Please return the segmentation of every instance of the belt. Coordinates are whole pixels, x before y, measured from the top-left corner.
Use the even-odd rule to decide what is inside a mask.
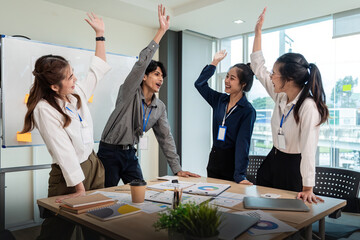
[[[127,150],[135,148],[133,147],[135,146],[128,144],[130,145],[120,145],[110,144],[100,141],[100,145],[105,147],[107,148],[114,149]]]

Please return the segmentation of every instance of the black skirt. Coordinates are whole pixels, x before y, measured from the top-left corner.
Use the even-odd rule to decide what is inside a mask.
[[[235,161],[235,148],[223,149],[217,148],[213,146],[209,156],[209,160],[207,168],[207,176],[209,177],[226,180],[233,181],[234,181]]]
[[[270,152],[264,160],[257,172],[256,185],[257,185],[275,188],[293,191],[300,192],[302,191],[302,179],[300,171],[301,154],[290,154],[282,152],[277,149],[274,146]]]

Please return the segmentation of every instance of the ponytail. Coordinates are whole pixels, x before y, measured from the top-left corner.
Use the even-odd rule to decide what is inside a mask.
[[[236,68],[237,77],[238,77],[240,85],[244,86],[243,88],[243,92],[249,92],[252,87],[253,83],[254,76],[254,72],[252,70],[250,66],[250,63],[245,64],[241,63],[241,64],[239,63],[234,65],[229,69]]]
[[[321,118],[318,125],[320,125],[325,122],[326,122],[329,116],[329,111],[326,105],[326,97],[322,83],[322,80],[320,72],[316,65],[312,63],[309,64],[303,56],[303,55],[296,53],[287,53],[278,58],[277,63],[279,63],[279,70],[283,78],[293,80],[295,83],[297,85],[303,89],[296,104],[294,108],[294,117],[297,124],[299,124],[300,119],[299,115],[299,111],[301,106],[305,99],[309,97],[313,99],[316,104],[319,113]]]

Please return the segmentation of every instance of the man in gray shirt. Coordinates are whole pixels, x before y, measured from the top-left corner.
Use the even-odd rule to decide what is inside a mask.
[[[144,133],[152,128],[161,148],[166,156],[172,172],[178,176],[187,177],[191,176],[196,177],[201,177],[198,175],[181,169],[179,156],[176,152],[176,148],[174,140],[170,131],[170,127],[168,123],[165,104],[159,99],[155,95],[159,90],[166,75],[165,67],[159,62],[151,60],[158,47],[161,39],[169,27],[169,16],[165,16],[165,8],[159,7],[158,11],[160,27],[154,38],[147,47],[140,52],[139,59],[135,64],[125,81],[120,87],[115,108],[110,117],[103,131],[99,147],[98,156],[104,165],[105,171],[105,187],[116,186],[121,178],[125,184],[135,179],[143,179],[142,172],[137,158],[135,154],[136,150],[133,146],[138,143],[141,147],[147,145],[147,139],[143,137]]]

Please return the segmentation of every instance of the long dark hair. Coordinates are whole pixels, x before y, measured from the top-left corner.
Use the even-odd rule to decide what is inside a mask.
[[[253,84],[254,74],[252,70],[251,71],[250,63],[247,64],[239,63],[234,65],[229,69],[236,68],[236,70],[237,76],[240,81],[240,85],[245,85],[243,89],[244,92],[249,92]]]
[[[297,124],[299,123],[299,110],[302,104],[306,98],[310,97],[315,101],[318,111],[321,117],[321,119],[318,125],[326,122],[329,116],[329,112],[326,103],[326,97],[323,86],[320,72],[316,65],[312,63],[309,64],[306,60],[303,55],[296,53],[286,53],[277,59],[276,64],[279,64],[279,71],[281,75],[283,81],[292,81],[303,90],[294,108],[294,117]]]
[[[23,129],[21,133],[30,132],[34,127],[34,123],[33,112],[36,106],[41,99],[44,99],[61,114],[64,118],[64,128],[68,126],[71,122],[71,118],[63,111],[55,99],[60,98],[60,96],[56,92],[52,90],[51,85],[57,85],[61,90],[62,86],[61,81],[66,78],[67,70],[70,66],[67,60],[60,56],[54,55],[46,55],[39,58],[36,62],[34,71],[32,72],[35,78],[33,86],[31,87],[27,105],[28,110],[25,116],[24,125]],[[76,94],[71,94],[78,99],[77,107],[80,108],[81,106],[81,101],[80,97]]]

